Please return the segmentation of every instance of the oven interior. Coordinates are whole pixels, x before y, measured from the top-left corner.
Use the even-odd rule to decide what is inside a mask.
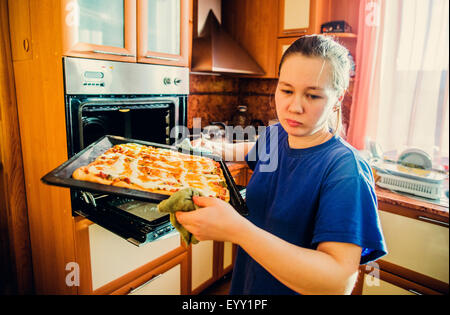
[[[142,97],[125,96],[103,97],[81,96],[68,96],[66,102],[66,120],[69,158],[82,150],[105,135],[111,135],[150,142],[165,144],[173,144],[177,139],[170,138],[170,131],[174,126],[186,126],[186,116],[187,96],[146,96]],[[162,237],[174,231],[167,214],[161,214],[156,211],[156,204],[148,203],[125,198],[92,193],[71,189],[72,209],[74,215],[81,215],[111,231],[136,245],[142,245]]]

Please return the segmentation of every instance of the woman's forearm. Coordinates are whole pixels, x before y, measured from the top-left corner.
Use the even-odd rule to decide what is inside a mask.
[[[238,162],[245,161],[245,157],[247,154],[255,144],[255,142],[230,143],[225,142],[209,142],[208,145],[210,145],[214,153],[221,156],[225,161],[233,161]]]
[[[281,282],[296,292],[303,294],[346,294],[350,293],[358,274],[350,272],[339,263],[333,256],[321,251],[303,248],[289,243],[259,228],[247,220],[243,227],[241,226],[235,234],[234,242],[239,245],[256,261]]]

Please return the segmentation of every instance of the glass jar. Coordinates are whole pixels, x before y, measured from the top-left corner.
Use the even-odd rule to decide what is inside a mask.
[[[249,121],[247,113],[247,106],[243,105],[239,105],[237,108],[237,110],[232,119],[231,124],[233,126],[241,126],[244,128],[248,125]]]

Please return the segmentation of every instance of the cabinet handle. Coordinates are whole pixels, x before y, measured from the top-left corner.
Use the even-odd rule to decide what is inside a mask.
[[[179,61],[179,58],[166,57],[160,56],[146,55],[145,58],[152,59],[157,59],[171,61]]]
[[[24,39],[23,42],[23,47],[26,53],[27,51],[28,53],[30,46],[29,48],[29,43],[28,39]]]
[[[111,52],[99,50],[94,50],[91,52],[98,53],[112,55],[127,57],[136,57],[136,55],[129,54],[116,52]]]
[[[422,220],[430,222],[439,224],[444,225],[448,227],[449,225],[449,223],[437,220],[432,219],[427,217],[421,216],[417,217]]]
[[[419,292],[412,289],[408,289],[408,291],[416,295],[423,295],[423,294]]]
[[[309,31],[306,29],[300,29],[296,30],[283,30],[283,33],[288,34],[302,33],[306,33]]]
[[[143,288],[143,287],[147,285],[153,281],[161,277],[164,274],[160,274],[158,275],[157,275],[152,278],[146,282],[137,287],[133,289],[133,288],[130,290],[128,294],[131,294],[136,292]]]

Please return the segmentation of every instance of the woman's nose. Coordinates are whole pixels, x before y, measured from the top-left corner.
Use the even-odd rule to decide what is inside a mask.
[[[296,96],[292,101],[290,104],[288,109],[290,112],[302,114],[304,111],[303,105],[302,104],[302,100],[300,96]]]

